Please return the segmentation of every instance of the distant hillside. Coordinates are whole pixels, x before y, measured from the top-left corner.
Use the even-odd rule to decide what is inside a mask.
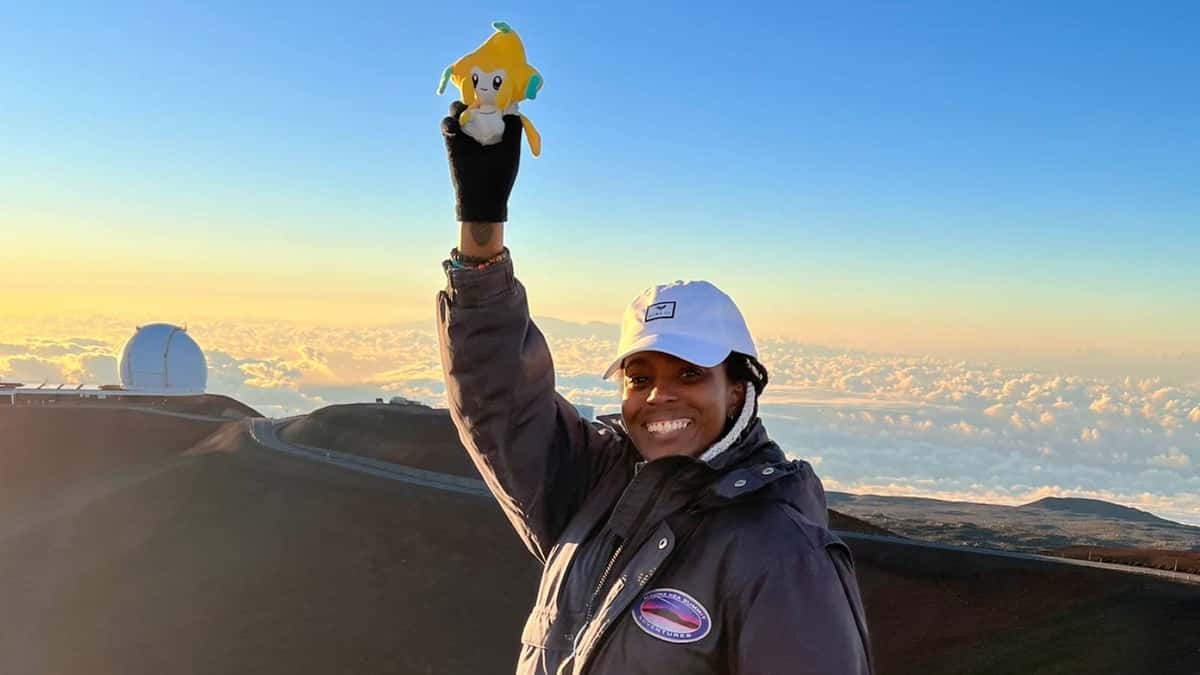
[[[249,406],[231,397],[219,394],[209,394],[192,397],[176,397],[173,401],[169,400],[164,407],[181,412],[185,412],[237,419],[248,417],[264,417],[261,413]]]
[[[1074,546],[1093,546],[1109,548],[1193,550],[1200,546],[1200,528],[1170,521],[1139,510],[1097,500],[1073,499],[1045,499],[1018,507],[909,497],[866,495],[829,492],[826,500],[831,508],[913,539],[948,544],[1023,551],[1034,553]]]
[[[598,337],[616,342],[619,337],[620,325],[596,321],[584,323],[562,320],[549,317],[538,316],[533,318],[541,330],[557,339],[574,338],[587,338]]]
[[[882,536],[900,537],[900,535],[857,518],[853,517],[832,509],[828,509],[829,529],[845,532],[852,532]]]
[[[383,404],[361,403],[331,405],[286,423],[279,432],[280,439],[295,444],[338,451],[439,472],[479,479],[479,475],[463,447],[447,410],[432,408],[418,403],[400,404]]]
[[[969,502],[963,502],[920,497],[869,495],[862,495],[833,491],[827,491],[826,496],[828,505],[847,504],[857,504],[867,500],[874,504],[884,505],[889,504],[903,505],[908,507],[921,506],[940,508],[942,507],[951,508],[955,506],[982,506],[1002,508],[1013,508],[1009,507]]]
[[[1022,509],[1041,509],[1066,512],[1122,520],[1170,525],[1182,525],[1176,522],[1165,519],[1145,511],[1100,500],[1081,498],[1046,497],[1030,503],[1016,507]]]

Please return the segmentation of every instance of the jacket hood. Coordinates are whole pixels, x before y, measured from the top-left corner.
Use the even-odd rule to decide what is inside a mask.
[[[700,455],[698,459],[711,465],[719,460],[733,445],[742,440],[744,436],[749,430],[751,423],[757,420],[757,399],[755,389],[747,384],[745,388],[745,397],[738,417],[730,429],[715,443]]]
[[[743,417],[748,417],[743,428],[737,422],[729,433],[705,453],[691,461],[716,474],[715,480],[710,483],[703,501],[707,505],[716,506],[723,502],[764,499],[785,502],[797,509],[809,520],[824,527],[828,528],[828,514],[825,494],[822,483],[808,462],[800,459],[789,460],[777,444],[770,439],[761,420],[757,415],[757,403],[751,400],[743,409]],[[612,428],[625,438],[632,449],[632,443],[619,414],[601,416],[596,420]],[[703,456],[727,440],[726,446],[707,461]],[[747,409],[752,409],[755,414],[746,416]]]
[[[735,444],[717,460],[708,464],[722,475],[710,489],[716,499],[730,501],[761,499],[786,502],[800,511],[811,521],[828,528],[828,516],[826,499],[822,483],[808,462],[800,459],[788,460],[777,444],[770,440],[760,419],[755,417],[741,441]]]

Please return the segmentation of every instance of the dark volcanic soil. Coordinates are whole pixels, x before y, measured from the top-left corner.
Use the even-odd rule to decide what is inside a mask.
[[[250,441],[226,428],[208,450],[167,459],[159,472],[38,527],[0,540],[0,667],[1,673],[471,673],[510,672],[516,656],[520,629],[537,583],[538,569],[491,500],[423,489],[256,449]]]
[[[1200,647],[1194,637],[1200,629],[1200,587],[1103,570],[911,546],[858,540],[851,541],[881,673],[996,673],[1200,673]]]
[[[71,483],[104,472],[173,456],[214,432],[222,423],[181,418],[126,409],[55,407],[16,407],[0,406],[0,512],[20,501],[52,494]]]
[[[76,417],[76,423],[7,419],[8,429],[37,429],[30,447],[6,461],[52,485],[36,508],[23,501],[0,511],[0,673],[124,674],[261,673],[268,675],[319,673],[512,673],[522,622],[532,602],[539,570],[491,499],[431,490],[269,451],[254,444],[241,421],[194,427],[160,415],[134,413],[107,422]],[[871,627],[879,673],[1200,673],[1200,588],[1103,570],[850,538]],[[455,443],[425,452],[442,459],[463,451]],[[78,456],[91,464],[86,476],[71,466]],[[171,423],[155,432],[159,417]]]
[[[1075,546],[1050,551],[1046,554],[1077,559],[1124,564],[1200,575],[1200,551],[1193,552],[1173,550],[1135,549],[1120,549],[1085,546]]]

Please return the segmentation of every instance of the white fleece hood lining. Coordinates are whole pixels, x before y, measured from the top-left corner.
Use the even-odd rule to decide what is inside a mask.
[[[746,391],[745,398],[740,415],[735,423],[728,433],[700,455],[699,460],[707,463],[711,462],[731,447],[746,429],[753,417],[755,408],[755,390],[752,384],[747,382],[745,386]]]

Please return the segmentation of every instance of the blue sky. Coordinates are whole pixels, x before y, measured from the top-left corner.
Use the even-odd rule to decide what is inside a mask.
[[[403,320],[424,316],[439,280],[437,261],[453,243],[452,198],[436,126],[451,97],[433,95],[440,70],[485,39],[495,18],[513,24],[547,82],[539,99],[523,107],[545,138],[542,158],[525,157],[511,208],[509,240],[542,314],[614,321],[625,301],[646,285],[679,277],[710,277],[740,300],[759,332],[836,341],[838,324],[885,337],[859,346],[937,351],[990,335],[993,353],[1031,354],[1050,342],[1062,350],[1187,351],[1200,327],[1193,275],[1200,237],[1200,95],[1196,5],[958,3],[748,4],[598,4],[581,7],[457,3],[453,15],[432,6],[385,3],[115,3],[30,3],[6,11],[0,32],[0,126],[0,198],[5,262],[93,269],[91,260],[143,260],[147,245],[179,276],[172,287],[199,293],[205,265],[248,286],[329,297],[309,310],[336,320],[340,297],[378,296],[363,314],[394,310]],[[100,305],[132,297],[114,289]]]
[[[1200,306],[1195,260],[1200,259],[1200,5],[1193,3],[885,3],[494,5],[455,2],[452,10],[414,3],[27,3],[0,9],[0,265],[0,380],[110,383],[116,376],[116,351],[134,326],[158,320],[187,324],[210,355],[210,387],[278,415],[397,393],[437,403],[443,395],[430,325],[442,258],[457,238],[439,122],[452,97],[434,95],[443,68],[487,38],[493,19],[512,24],[547,84],[523,109],[544,136],[542,157],[524,156],[506,234],[536,315],[615,324],[625,303],[647,285],[679,278],[708,278],[738,299],[773,373],[768,409],[772,433],[793,452],[813,460],[831,488],[1019,503],[1052,493],[1105,498],[1200,523]],[[612,353],[610,329],[552,335],[560,384],[574,400],[612,406],[615,392],[595,376]]]

